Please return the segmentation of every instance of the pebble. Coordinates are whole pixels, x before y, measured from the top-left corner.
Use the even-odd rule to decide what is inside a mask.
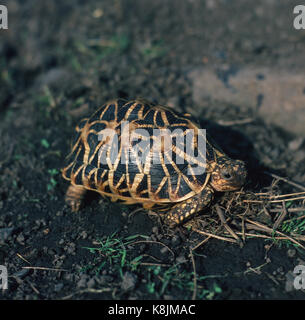
[[[175,235],[174,235],[171,240],[171,242],[173,245],[177,245],[181,243],[181,240],[179,236]]]
[[[181,255],[176,258],[176,263],[178,264],[187,262],[187,260],[184,255]]]
[[[121,289],[125,291],[134,289],[137,280],[137,276],[129,272],[125,272],[123,276],[123,280],[121,284]]]
[[[20,244],[24,245],[24,242],[25,238],[23,234],[22,233],[18,235],[16,239],[16,241]]]
[[[86,231],[82,231],[80,234],[80,235],[82,239],[86,239],[88,236],[87,232]]]
[[[159,232],[158,228],[159,227],[155,226],[152,228],[152,232],[155,234],[158,234]]]
[[[79,281],[77,282],[77,286],[78,288],[82,288],[87,287],[88,275],[84,274],[82,274]]]
[[[75,243],[71,242],[66,246],[64,247],[66,248],[64,248],[67,253],[70,254],[75,255],[75,250],[76,246]]]
[[[163,254],[164,254],[168,252],[168,248],[166,247],[161,247],[163,248],[159,251]]]
[[[55,292],[57,292],[61,291],[64,286],[64,284],[62,283],[57,283],[59,284],[55,284],[54,289]]]
[[[296,254],[296,250],[294,249],[288,249],[287,252],[288,257],[293,258]]]
[[[91,278],[87,283],[88,288],[93,288],[95,284],[95,282],[96,282],[94,278]]]
[[[304,138],[302,137],[300,137],[292,140],[288,143],[288,147],[291,151],[295,151],[299,149],[303,143],[304,142]]]

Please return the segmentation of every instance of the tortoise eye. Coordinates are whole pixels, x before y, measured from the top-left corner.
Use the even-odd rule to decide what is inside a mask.
[[[226,180],[230,180],[234,177],[230,174],[231,173],[226,170],[222,170],[221,173],[221,177]]]

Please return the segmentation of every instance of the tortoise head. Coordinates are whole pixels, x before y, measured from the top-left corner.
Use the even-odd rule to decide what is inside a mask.
[[[215,166],[213,170],[211,175],[211,179],[210,183],[213,188],[217,191],[225,192],[226,191],[232,191],[240,189],[245,182],[247,174],[247,171],[244,162],[240,160],[234,160],[224,156],[219,158],[218,158]]]

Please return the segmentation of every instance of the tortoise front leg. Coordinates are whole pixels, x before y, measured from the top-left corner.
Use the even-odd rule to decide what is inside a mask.
[[[188,218],[200,211],[209,205],[213,198],[214,193],[212,189],[207,186],[201,193],[195,196],[177,204],[172,207],[166,214],[163,221],[171,226],[174,226],[183,222]]]
[[[66,193],[65,198],[66,203],[70,206],[72,211],[76,213],[79,209],[81,205],[83,199],[86,192],[86,189],[83,187],[79,185],[73,185],[71,184],[68,188]]]

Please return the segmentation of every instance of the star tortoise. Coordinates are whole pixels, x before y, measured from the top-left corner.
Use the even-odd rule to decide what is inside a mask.
[[[62,171],[63,177],[70,182],[65,199],[67,204],[75,211],[79,209],[86,191],[92,190],[115,201],[121,200],[126,204],[141,203],[146,210],[156,206],[164,216],[164,222],[172,226],[180,223],[206,207],[211,203],[215,191],[223,192],[237,190],[244,184],[247,172],[243,161],[231,159],[221,151],[199,127],[189,114],[180,114],[167,107],[140,100],[127,101],[122,99],[118,99],[109,102],[102,106],[89,118],[83,119],[76,128],[76,137],[71,152],[67,158],[69,163]]]

